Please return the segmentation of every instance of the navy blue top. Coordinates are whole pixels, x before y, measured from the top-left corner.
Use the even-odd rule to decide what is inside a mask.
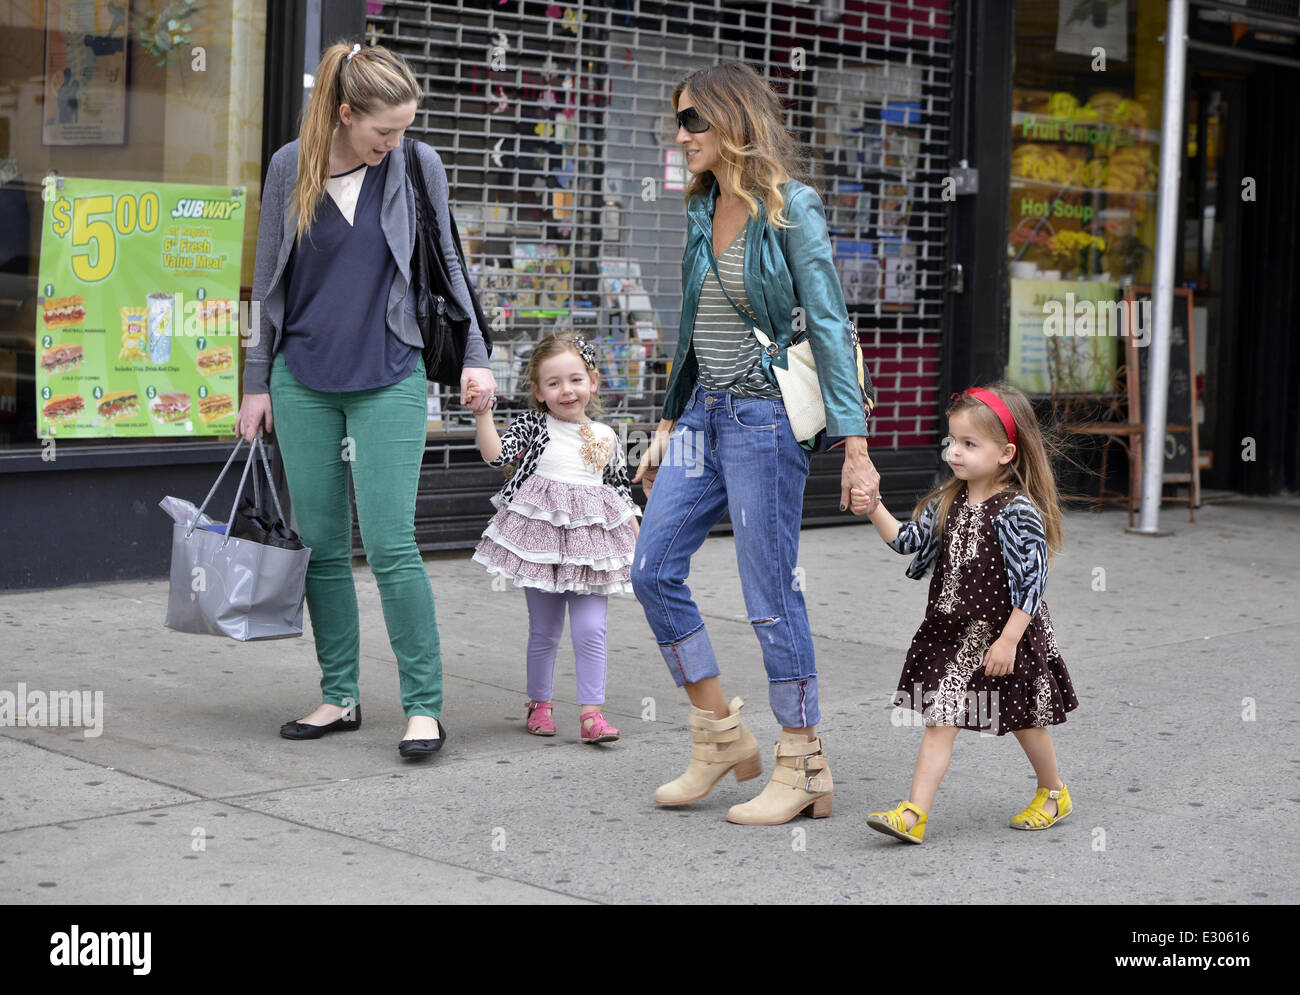
[[[390,154],[380,164],[366,171],[350,225],[331,195],[326,192],[308,233],[293,246],[285,271],[286,291],[282,350],[291,373],[304,385],[321,392],[359,391],[392,385],[405,379],[415,369],[420,351],[402,342],[387,329],[384,305],[397,268],[379,221]]]

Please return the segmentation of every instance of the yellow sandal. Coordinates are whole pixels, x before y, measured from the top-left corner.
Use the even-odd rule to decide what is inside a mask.
[[[874,830],[907,842],[917,844],[923,842],[926,823],[928,818],[927,813],[908,801],[904,801],[893,809],[883,812],[870,813],[867,820],[867,825]],[[910,810],[918,816],[915,823],[909,830],[904,813],[905,810]]]
[[[1012,828],[1024,830],[1041,830],[1049,828],[1070,815],[1072,811],[1072,803],[1066,784],[1062,781],[1062,789],[1056,790],[1039,787],[1031,804],[1011,820],[1010,824]],[[1045,811],[1045,802],[1050,799],[1056,801],[1058,811],[1054,817]]]

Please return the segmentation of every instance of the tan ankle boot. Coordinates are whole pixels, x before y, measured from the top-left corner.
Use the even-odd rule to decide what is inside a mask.
[[[721,719],[713,719],[714,712],[692,707],[689,722],[693,744],[690,765],[681,776],[659,788],[654,795],[654,801],[661,805],[679,805],[705,798],[729,771],[734,771],[737,781],[743,781],[758,777],[762,770],[760,750],[756,740],[741,720],[739,714],[744,702],[737,696],[730,703],[730,715]]]
[[[823,755],[820,739],[807,740],[782,731],[775,750],[775,766],[771,780],[760,794],[749,802],[732,806],[726,817],[729,822],[753,825],[777,825],[785,823],[810,806],[813,819],[829,816],[832,810],[833,784],[827,758]]]

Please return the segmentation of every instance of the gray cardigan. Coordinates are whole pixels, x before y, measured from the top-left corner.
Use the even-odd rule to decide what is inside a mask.
[[[282,278],[295,238],[291,213],[293,192],[297,177],[299,142],[297,138],[276,151],[271,160],[263,190],[252,294],[252,300],[260,303],[256,319],[250,322],[243,388],[245,393],[268,393],[270,364],[281,343],[286,292]],[[397,268],[385,306],[387,327],[402,341],[418,349],[424,344],[414,315],[413,296],[407,294],[410,278],[410,262],[414,245],[414,198],[406,173],[404,143],[388,153],[390,160],[381,207],[381,226]],[[440,240],[458,304],[471,319],[465,367],[489,367],[489,361],[450,230],[446,171],[436,150],[419,141],[417,147],[431,200],[438,216]]]

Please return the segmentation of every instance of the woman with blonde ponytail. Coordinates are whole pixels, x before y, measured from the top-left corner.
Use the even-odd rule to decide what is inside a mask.
[[[283,738],[302,740],[359,728],[359,618],[352,572],[349,474],[368,561],[379,589],[390,644],[397,660],[406,726],[398,751],[404,757],[428,756],[442,747],[442,668],[432,589],[414,538],[415,501],[426,438],[426,385],[421,336],[409,287],[415,233],[413,193],[407,175],[406,152],[416,153],[440,225],[439,238],[458,303],[471,320],[461,391],[462,404],[471,379],[479,385],[473,411],[490,406],[495,386],[450,228],[446,172],[436,151],[421,142],[403,143],[404,132],[413,123],[422,92],[403,58],[379,46],[336,43],[322,55],[299,137],[274,153],[264,183],[253,289],[261,317],[250,333],[237,431],[246,438],[275,429],[301,538],[311,550],[305,593],[322,677],[320,707],[280,728]]]

